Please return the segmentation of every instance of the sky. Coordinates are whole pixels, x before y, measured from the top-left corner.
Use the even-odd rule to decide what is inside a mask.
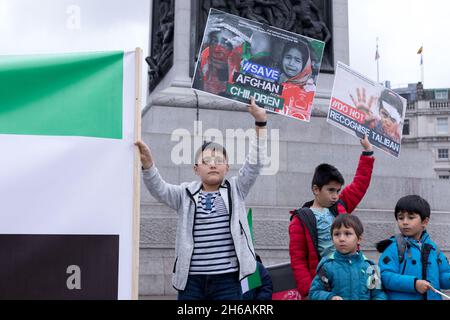
[[[375,60],[376,38],[379,37],[380,71],[380,81],[389,80],[394,88],[410,84],[421,80],[420,57],[416,52],[423,43],[424,71],[424,88],[450,88],[450,61],[447,57],[450,51],[450,42],[447,35],[450,30],[450,0],[348,0],[350,66],[373,80],[377,80],[377,65]],[[150,0],[10,0],[0,0],[0,54],[7,54],[124,49],[132,50],[137,46],[144,48],[144,56],[148,56],[148,41],[150,6]]]
[[[380,81],[390,81],[392,87],[406,87],[408,83],[415,83],[421,80],[420,55],[416,53],[423,43],[424,79],[424,88],[450,88],[450,43],[449,39],[450,25],[449,13],[450,9],[450,0],[348,0],[350,66],[373,80],[377,80],[377,64],[375,60],[376,44],[376,38],[379,37],[379,55]]]

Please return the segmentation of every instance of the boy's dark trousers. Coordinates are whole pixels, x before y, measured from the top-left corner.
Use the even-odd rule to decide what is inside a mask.
[[[178,300],[242,300],[242,291],[238,273],[237,271],[232,273],[214,275],[189,275],[185,290],[178,292]]]

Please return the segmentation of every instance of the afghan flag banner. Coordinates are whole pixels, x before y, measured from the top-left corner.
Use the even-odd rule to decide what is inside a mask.
[[[140,53],[139,49],[135,52],[108,52],[7,56],[0,56],[0,215],[0,299],[129,299],[137,297],[139,210],[139,196],[138,159],[134,143],[140,132],[138,107]]]
[[[241,284],[242,292],[245,293],[250,290],[252,290],[256,288],[261,286],[262,284],[259,268],[258,264],[256,270],[253,274],[252,274],[245,278],[241,280]],[[252,208],[249,208],[247,215],[247,218],[251,234],[253,245],[254,243],[254,237],[252,223],[253,223],[252,218]]]

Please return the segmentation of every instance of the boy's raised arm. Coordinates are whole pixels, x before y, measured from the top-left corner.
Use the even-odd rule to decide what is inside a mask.
[[[249,153],[243,166],[239,171],[237,178],[237,183],[238,189],[244,199],[245,198],[253,185],[263,166],[266,162],[267,156],[267,131],[266,127],[267,121],[267,117],[266,110],[256,105],[255,100],[252,96],[251,99],[250,104],[247,105],[249,113],[254,117],[255,123],[256,137],[251,139],[250,140]]]
[[[265,130],[266,130],[267,117],[266,110],[256,105],[254,97],[251,97],[250,104],[247,105],[248,110],[255,120],[256,131],[258,136],[260,135],[260,131]]]
[[[340,197],[346,205],[348,214],[349,213],[353,212],[365,195],[368,188],[370,184],[373,168],[374,162],[373,152],[373,148],[366,135],[364,139],[360,139],[360,142],[363,148],[363,153],[360,157],[358,165],[353,181],[342,190]]]

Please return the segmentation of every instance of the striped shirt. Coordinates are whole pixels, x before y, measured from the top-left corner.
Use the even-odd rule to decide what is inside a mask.
[[[197,209],[195,215],[193,235],[194,239],[194,249],[191,261],[189,274],[220,274],[234,272],[238,271],[238,262],[230,230],[230,217],[223,200],[219,192],[204,192],[200,191],[197,204]]]

